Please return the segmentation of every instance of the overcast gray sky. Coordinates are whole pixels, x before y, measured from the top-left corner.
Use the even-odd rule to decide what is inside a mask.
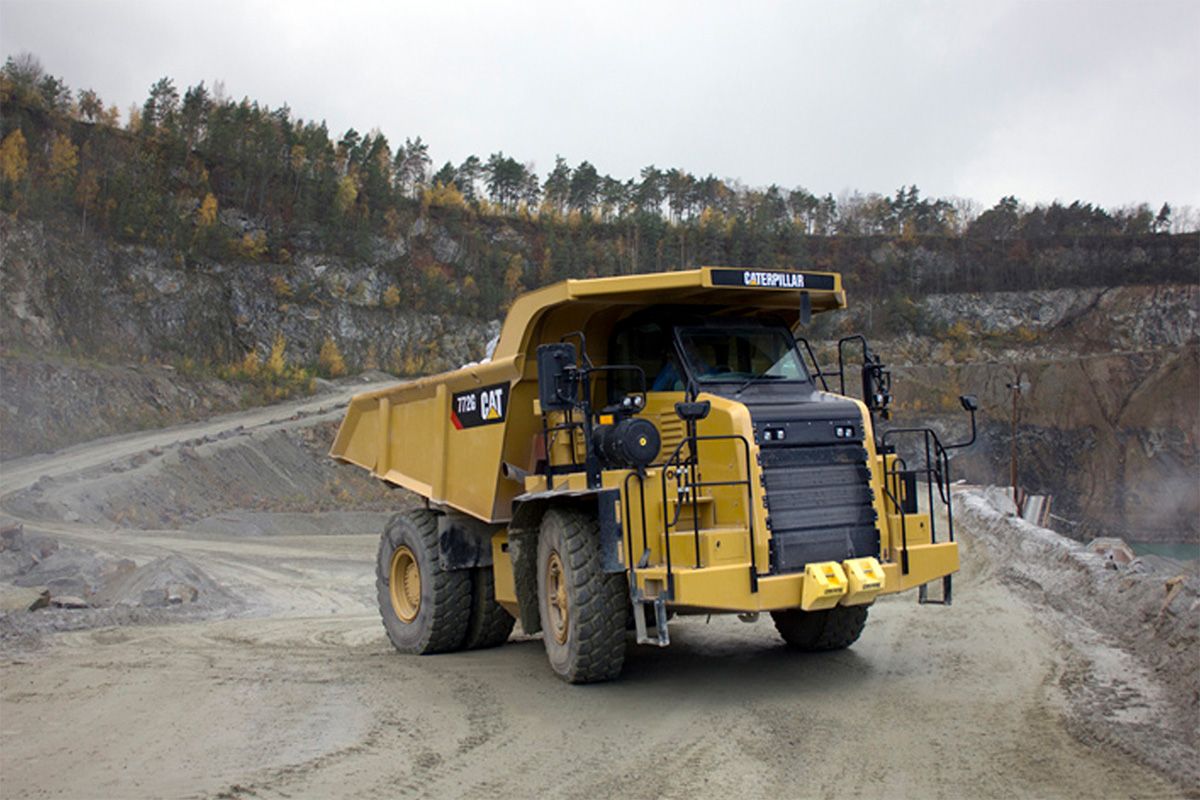
[[[546,172],[556,153],[624,179],[650,163],[762,185],[804,186],[820,194],[853,189],[890,193],[902,184],[917,184],[926,195],[971,197],[990,207],[1001,195],[1015,194],[1025,202],[1082,199],[1111,206],[1140,202],[1200,205],[1200,0],[1049,2],[990,0],[947,2],[523,2],[257,2],[253,0],[0,0],[0,48],[5,56],[28,50],[73,88],[95,88],[109,104],[141,103],[155,79],[170,75],[179,87],[222,79],[230,96],[290,107],[301,118],[327,120],[332,131],[381,129],[393,143],[420,134],[430,145],[435,165],[501,150]]]

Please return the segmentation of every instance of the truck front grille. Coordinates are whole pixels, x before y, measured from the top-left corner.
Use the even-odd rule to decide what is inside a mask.
[[[775,574],[800,571],[809,563],[879,555],[879,543],[866,451],[860,441],[837,444],[804,444],[762,447],[760,457],[771,538],[771,568]]]

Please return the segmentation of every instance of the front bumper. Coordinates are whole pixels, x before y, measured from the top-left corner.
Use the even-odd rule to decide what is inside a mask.
[[[673,567],[673,592],[668,602],[671,607],[726,612],[759,612],[802,608],[805,604],[805,582],[812,580],[803,572],[780,575],[759,575],[757,592],[751,590],[748,563],[734,563],[701,568]],[[898,562],[882,562],[883,585],[878,594],[894,594],[912,589],[955,572],[959,569],[959,554],[957,542],[913,545],[908,548],[908,573],[903,575]],[[666,585],[666,571],[660,567],[649,567],[636,572],[639,587],[648,599],[662,592]],[[843,594],[839,602],[854,601],[853,595]],[[809,587],[809,596],[813,596],[813,587]]]

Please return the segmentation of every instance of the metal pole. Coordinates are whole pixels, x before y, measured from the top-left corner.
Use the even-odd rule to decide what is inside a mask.
[[[1010,428],[1010,478],[1012,489],[1014,505],[1019,515],[1021,512],[1018,485],[1017,430],[1018,406],[1018,398],[1026,389],[1030,388],[1030,384],[1022,379],[1018,370],[1013,381],[1005,386],[1012,392],[1012,404]]]
[[[1017,405],[1018,397],[1020,392],[1019,383],[1012,385],[1012,407],[1010,433],[1010,481],[1012,489],[1014,505],[1020,514],[1018,491],[1018,473],[1016,439]]]

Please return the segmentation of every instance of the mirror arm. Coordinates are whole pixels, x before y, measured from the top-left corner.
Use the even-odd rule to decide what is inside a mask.
[[[971,446],[976,440],[976,413],[975,409],[969,409],[971,424],[971,431],[970,438],[965,441],[945,446],[944,450],[958,449]]]

